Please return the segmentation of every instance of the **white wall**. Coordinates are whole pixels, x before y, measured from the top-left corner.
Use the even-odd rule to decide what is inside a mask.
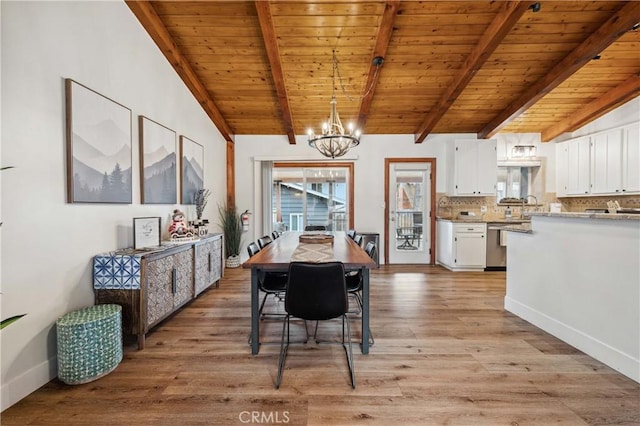
[[[509,261],[506,279],[505,309],[515,314],[617,370],[640,383],[640,265],[640,221],[633,220],[577,218],[566,215],[562,217],[532,217],[532,234],[509,232],[507,254]]]
[[[587,135],[637,122],[640,120],[640,96],[624,104],[590,123],[571,133],[566,133],[553,140],[559,142],[578,137]]]
[[[355,163],[354,177],[355,185],[358,189],[355,194],[354,221],[355,228],[363,232],[379,232],[381,237],[380,246],[384,246],[384,162],[384,158],[425,157],[436,158],[436,192],[446,192],[446,144],[451,143],[454,139],[475,138],[475,135],[463,134],[431,135],[421,144],[414,143],[414,135],[368,135],[364,134],[359,145],[344,156],[342,161],[351,161]],[[243,246],[259,237],[261,232],[260,184],[259,171],[255,164],[257,160],[313,160],[328,161],[308,145],[305,136],[298,136],[296,145],[290,145],[285,136],[245,136],[239,135],[235,137],[236,201],[240,211],[248,209],[255,214],[251,218],[251,226],[243,239]],[[246,258],[245,249],[240,253]]]
[[[217,130],[124,2],[21,2],[1,1],[2,59],[2,136],[0,164],[16,166],[2,173],[1,248],[2,318],[22,313],[29,314],[1,332],[2,390],[2,410],[56,376],[56,347],[55,320],[65,313],[94,303],[92,287],[92,258],[95,254],[132,245],[132,217],[161,216],[165,224],[174,205],[140,205],[137,115],[144,115],[205,146],[205,186],[214,192],[203,215],[217,224],[217,206],[226,196],[225,143]],[[86,204],[66,204],[64,78],[71,78],[130,108],[133,115],[133,205]],[[196,216],[194,206],[185,206],[188,218]]]

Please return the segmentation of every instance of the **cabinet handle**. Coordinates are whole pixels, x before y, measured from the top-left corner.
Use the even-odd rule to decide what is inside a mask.
[[[209,254],[209,272],[212,272],[213,258],[212,260],[213,256],[213,254],[211,251]]]
[[[177,269],[175,268],[173,268],[172,273],[172,292],[174,295],[177,291]]]

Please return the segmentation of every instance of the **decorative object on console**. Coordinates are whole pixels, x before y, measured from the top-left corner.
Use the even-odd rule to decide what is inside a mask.
[[[241,221],[239,213],[238,215],[237,206],[225,205],[219,207],[220,224],[224,234],[225,252],[227,257],[226,262],[226,266],[229,268],[234,268],[240,266],[240,250],[242,234]]]
[[[133,219],[134,241],[134,249],[140,249],[148,247],[156,247],[161,245],[161,234],[160,230],[161,226],[161,217],[141,217]]]
[[[169,243],[180,243],[192,241],[199,239],[192,227],[188,226],[185,221],[185,216],[183,212],[178,209],[174,209],[172,216],[172,221],[169,226],[168,231],[170,235]]]
[[[210,189],[201,189],[196,192],[195,197],[196,212],[198,220],[202,219],[202,215],[205,207],[207,203],[207,200],[211,193]]]
[[[204,175],[204,147],[181,134],[180,141],[181,171],[181,204],[195,204],[195,197],[198,190],[203,189]]]
[[[177,203],[176,174],[177,163],[176,158],[176,132],[144,116],[139,116],[140,161],[141,177],[141,203],[146,204],[173,204]]]
[[[132,142],[131,127],[132,115],[130,109],[70,79],[65,79],[66,104],[67,174],[67,198],[69,203],[119,203],[132,204],[132,195],[131,175],[132,169]]]

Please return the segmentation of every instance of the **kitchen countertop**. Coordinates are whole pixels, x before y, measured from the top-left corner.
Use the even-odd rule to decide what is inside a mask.
[[[529,212],[525,214],[530,217],[533,216],[546,217],[569,218],[603,219],[610,220],[632,220],[636,221],[640,220],[640,214],[609,213],[592,213],[570,212],[550,213],[552,212]]]
[[[508,219],[504,218],[484,219],[480,216],[476,216],[471,219],[465,219],[441,217],[437,217],[436,220],[444,221],[448,221],[454,223],[490,223],[509,224],[513,224],[530,223],[530,218],[516,218]]]

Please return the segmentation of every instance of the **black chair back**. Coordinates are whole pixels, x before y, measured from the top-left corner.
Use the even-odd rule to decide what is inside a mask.
[[[259,238],[258,240],[258,244],[260,248],[261,249],[265,247],[271,243],[273,241],[271,237],[267,235],[264,236]]]
[[[249,257],[251,257],[259,252],[260,250],[259,246],[254,242],[251,242],[247,247],[247,252],[248,250]]]
[[[347,231],[347,234],[352,240],[355,239],[356,233],[357,235],[356,230],[352,229],[351,229]]]
[[[374,259],[376,250],[376,246],[374,242],[373,241],[369,241],[366,245],[365,247],[365,251],[369,256],[372,259]]]
[[[359,234],[355,236],[354,240],[360,247],[362,244],[363,236]]]
[[[280,236],[277,231],[273,231],[271,235],[272,235],[273,240],[277,239]]]
[[[305,231],[326,231],[327,229],[328,228],[324,225],[308,225],[306,226],[305,227]]]
[[[340,262],[318,263],[292,262],[289,267],[287,289],[285,299],[285,310],[292,316],[306,320],[325,320],[340,317],[348,311],[348,301],[346,287],[344,265]]]

